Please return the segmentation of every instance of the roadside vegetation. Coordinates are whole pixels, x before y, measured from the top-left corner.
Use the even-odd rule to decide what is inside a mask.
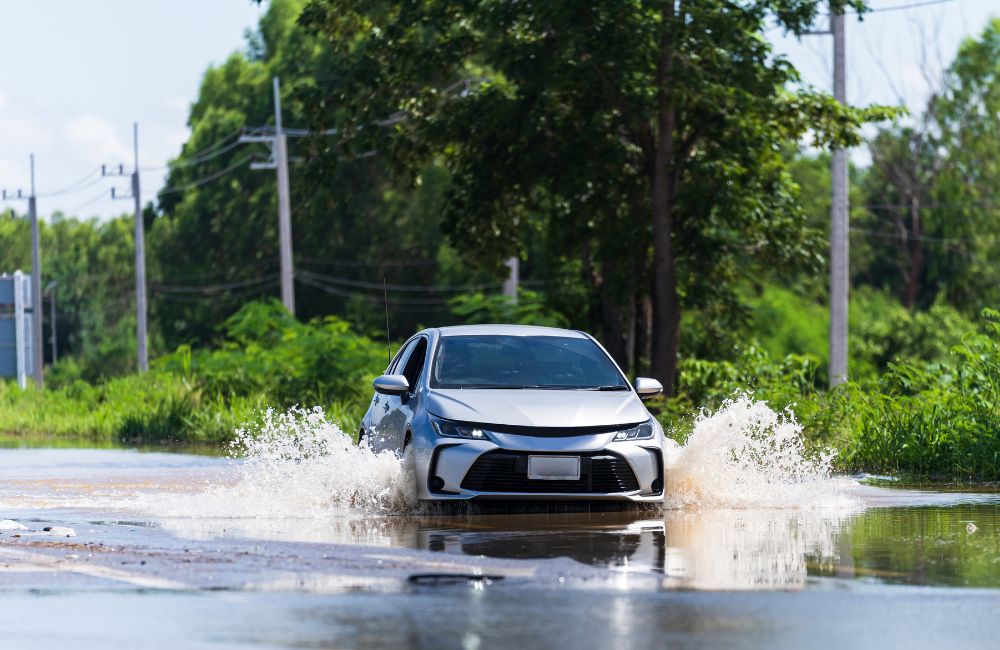
[[[92,384],[79,377],[80,368],[72,359],[59,363],[48,376],[49,386],[42,392],[31,387],[22,391],[12,383],[0,384],[0,429],[2,433],[36,437],[47,436],[129,444],[167,443],[172,444],[224,443],[231,439],[237,428],[258,419],[268,407],[282,409],[297,405],[323,405],[331,416],[346,427],[361,420],[368,397],[370,382],[386,364],[387,348],[353,332],[343,320],[331,316],[306,323],[295,320],[276,302],[250,303],[226,321],[217,347],[192,350],[188,345],[157,359],[149,373],[124,375]]]
[[[676,39],[654,38],[664,24],[657,10],[621,11],[620,2],[513,4],[501,12],[490,2],[439,3],[410,0],[387,7],[345,0],[271,0],[245,50],[207,70],[188,117],[192,133],[169,170],[167,192],[145,208],[154,370],[135,376],[131,217],[100,221],[58,214],[44,220],[41,233],[46,279],[57,280],[59,361],[47,369],[45,392],[0,383],[0,434],[136,443],[220,443],[267,407],[321,404],[352,433],[367,404],[370,379],[386,365],[386,321],[393,347],[421,326],[498,321],[574,327],[595,333],[629,374],[661,377],[670,394],[655,405],[672,434],[683,440],[696,413],[742,391],[796,413],[811,446],[836,448],[841,469],[953,479],[1000,480],[1000,320],[1000,237],[1000,131],[1000,19],[963,44],[922,112],[906,117],[883,107],[845,109],[798,81],[793,67],[771,56],[765,33],[774,20],[796,33],[829,11],[827,2],[812,2],[690,3]],[[830,188],[828,146],[860,143],[860,127],[874,121],[878,130],[866,143],[873,164],[851,170],[851,382],[832,390],[827,384],[826,246]],[[252,152],[236,145],[240,128],[271,123],[271,77],[281,76],[286,123],[328,135],[292,138],[294,226],[297,320],[275,305],[278,262],[274,179],[247,167]],[[30,267],[29,225],[10,211],[0,213],[0,272]],[[658,102],[655,62],[669,41],[679,44],[669,55],[695,73]],[[509,257],[518,255],[523,289],[516,304],[498,295]],[[654,127],[658,110],[670,111],[677,149],[658,157]],[[655,277],[671,277],[669,292],[654,292]],[[673,167],[670,178],[653,172],[663,158]],[[654,255],[670,241],[670,259]],[[863,11],[864,2],[835,3]]]

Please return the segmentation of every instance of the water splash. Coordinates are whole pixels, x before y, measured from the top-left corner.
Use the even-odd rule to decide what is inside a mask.
[[[412,463],[389,452],[377,453],[354,444],[353,440],[326,416],[321,407],[309,409],[294,408],[284,413],[267,410],[259,427],[238,430],[231,447],[233,456],[238,459],[232,476],[197,493],[157,499],[150,509],[165,517],[296,519],[318,519],[340,514],[362,515],[406,513],[414,510],[416,503]]]
[[[809,507],[850,507],[854,502],[848,493],[855,482],[832,476],[833,452],[811,456],[806,453],[801,434],[803,429],[790,410],[776,412],[763,401],[755,401],[745,394],[726,401],[716,412],[703,411],[696,420],[693,431],[684,445],[670,444],[666,454],[667,487],[664,502],[670,508],[690,506],[709,507]]]

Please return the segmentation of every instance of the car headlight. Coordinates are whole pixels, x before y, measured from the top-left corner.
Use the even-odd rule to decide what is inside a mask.
[[[618,431],[614,437],[614,441],[637,440],[651,439],[654,434],[654,428],[652,420],[646,422],[631,428]]]
[[[486,437],[482,429],[476,427],[464,425],[447,420],[431,417],[430,421],[436,433],[441,436],[445,437],[449,437],[473,439],[485,439]]]

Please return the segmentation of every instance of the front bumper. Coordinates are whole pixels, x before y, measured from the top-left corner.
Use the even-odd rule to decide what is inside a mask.
[[[527,436],[495,436],[486,440],[436,438],[417,455],[417,493],[421,500],[606,500],[641,502],[657,502],[662,500],[665,481],[661,435],[649,440],[614,442],[613,435],[561,438],[535,438]],[[528,480],[526,469],[528,455],[579,455],[581,459],[581,479],[577,481]]]

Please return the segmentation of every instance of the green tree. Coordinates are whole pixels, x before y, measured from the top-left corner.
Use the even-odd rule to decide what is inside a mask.
[[[738,306],[737,280],[764,268],[791,269],[816,262],[816,243],[805,228],[780,151],[786,143],[812,131],[818,144],[856,143],[859,121],[889,115],[885,110],[853,111],[801,85],[793,66],[774,54],[762,33],[773,22],[796,34],[806,30],[826,4],[811,0],[761,0],[737,4],[720,0],[556,2],[310,0],[301,20],[327,40],[331,51],[341,58],[339,83],[313,104],[313,124],[341,126],[341,146],[389,150],[401,169],[417,168],[431,156],[442,156],[453,178],[446,208],[446,228],[455,244],[481,265],[494,268],[541,232],[549,252],[576,261],[599,302],[605,342],[620,361],[648,357],[653,374],[672,387],[676,369],[682,310],[722,304],[730,311]],[[370,124],[401,112],[407,117],[389,129],[372,129]],[[834,2],[834,8],[863,7],[860,2]]]
[[[995,188],[1000,187],[1000,133],[996,116],[1000,111],[1000,19],[993,19],[979,36],[963,42],[945,77],[942,88],[931,96],[925,113],[908,125],[883,130],[869,143],[874,163],[864,184],[871,220],[863,226],[872,238],[870,244],[874,252],[858,279],[890,290],[909,307],[929,307],[942,292],[948,301],[970,314],[1000,301],[1000,276],[993,261],[1000,253],[1000,199]]]
[[[224,322],[243,303],[263,296],[277,296],[278,245],[275,174],[249,169],[250,156],[266,157],[263,146],[236,145],[240,129],[273,124],[271,77],[280,76],[285,126],[305,126],[305,101],[338,78],[338,58],[297,24],[303,0],[276,0],[270,3],[257,31],[249,35],[247,49],[206,72],[189,117],[191,136],[170,168],[167,190],[159,195],[159,209],[148,238],[157,269],[151,288],[153,317],[169,346],[213,340]],[[448,300],[454,291],[437,289],[440,207],[450,176],[430,160],[405,185],[392,181],[385,158],[367,151],[342,152],[331,138],[290,138],[293,232],[296,272],[297,314],[306,320],[332,313],[344,314],[365,331],[385,328],[382,282],[386,280],[394,332],[412,331],[419,323],[449,318]],[[340,161],[335,169],[311,163],[329,159]]]

